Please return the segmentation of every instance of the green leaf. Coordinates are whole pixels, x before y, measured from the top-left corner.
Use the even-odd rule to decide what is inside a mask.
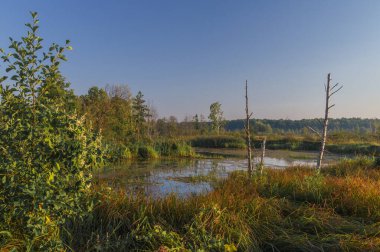
[[[52,172],[51,171],[48,179],[49,183],[50,182],[54,181],[54,173]]]
[[[31,15],[34,20],[37,16],[38,15],[37,12],[30,12]]]
[[[13,66],[9,66],[11,67],[6,68],[6,72],[10,72],[12,70],[16,68]]]
[[[38,30],[39,26],[36,25],[32,27],[33,32],[36,32]]]

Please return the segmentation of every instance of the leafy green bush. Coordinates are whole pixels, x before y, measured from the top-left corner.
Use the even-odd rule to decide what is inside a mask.
[[[41,38],[37,36],[38,24],[37,13],[32,13],[33,20],[32,24],[26,24],[29,30],[27,36],[20,42],[11,39],[10,54],[3,53],[2,59],[8,66],[5,71],[10,73],[10,81],[13,85],[3,85],[4,81],[8,80],[8,76],[0,77],[0,207],[1,211],[0,220],[1,230],[7,230],[9,237],[0,239],[0,246],[10,246],[15,240],[22,241],[17,243],[20,250],[28,250],[56,251],[62,248],[59,232],[61,226],[70,218],[81,217],[91,209],[92,203],[87,200],[86,194],[91,188],[91,169],[95,167],[102,162],[102,154],[100,138],[90,132],[84,127],[83,120],[66,110],[64,96],[68,92],[62,76],[59,71],[60,62],[66,59],[63,53],[66,49],[71,49],[67,40],[64,48],[53,43],[48,52],[42,52]]]

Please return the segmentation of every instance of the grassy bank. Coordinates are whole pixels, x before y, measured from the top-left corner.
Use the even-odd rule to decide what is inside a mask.
[[[309,168],[296,167],[285,170],[274,170],[268,169],[262,177],[248,178],[244,172],[237,172],[230,175],[228,179],[220,182],[212,192],[204,195],[194,195],[185,199],[172,195],[164,198],[154,199],[140,195],[128,195],[124,193],[98,189],[101,202],[96,207],[92,216],[82,221],[77,221],[66,226],[67,232],[62,233],[68,246],[76,251],[232,251],[316,251],[320,250],[335,251],[352,251],[375,250],[380,247],[380,169],[373,159],[362,158],[354,161],[344,161],[336,165],[324,169],[320,175],[316,175],[314,171]]]
[[[189,141],[193,147],[217,148],[245,148],[246,145],[244,139],[238,135],[211,135],[209,136],[200,136],[194,137],[189,139]]]
[[[108,144],[108,148],[107,157],[110,162],[118,162],[127,160],[138,159],[147,160],[147,159],[170,158],[178,158],[195,157],[195,153],[191,146],[187,142],[179,140],[169,139],[161,139],[153,142],[141,143],[136,143],[127,145],[121,144],[116,144],[112,143]]]
[[[326,146],[327,151],[338,154],[371,155],[380,156],[380,144],[376,141],[370,141],[366,139],[349,138],[343,139],[340,136],[332,135]],[[320,148],[320,143],[318,139],[314,137],[290,134],[282,135],[273,135],[267,135],[266,148],[273,150],[311,151],[318,151]],[[218,148],[245,148],[246,144],[245,143],[244,136],[237,134],[230,135],[210,136],[199,136],[191,138],[188,140],[193,147]],[[256,136],[252,138],[252,142],[255,148],[261,148],[263,136]],[[346,136],[351,138],[351,135]]]

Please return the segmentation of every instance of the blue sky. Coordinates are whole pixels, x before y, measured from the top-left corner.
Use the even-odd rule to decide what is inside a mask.
[[[176,115],[179,119],[199,113],[207,116],[210,103],[220,101],[226,118],[231,119],[242,118],[244,114],[244,83],[247,78],[249,85],[250,107],[256,118],[288,118],[293,119],[322,117],[324,109],[323,85],[328,72],[332,73],[333,81],[343,84],[344,88],[334,99],[336,106],[331,113],[331,117],[380,117],[380,0],[286,0],[282,1],[224,0],[161,0],[109,1],[85,0],[78,1],[66,0],[2,0],[0,20],[0,48],[8,47],[8,37],[18,38],[25,33],[24,23],[30,20],[29,11],[38,11],[40,18],[40,34],[45,40],[45,45],[55,42],[63,44],[66,39],[71,39],[74,50],[67,54],[69,61],[62,66],[62,71],[77,94],[85,94],[90,86],[104,86],[108,84],[127,84],[135,95],[139,89],[156,108],[160,116]]]

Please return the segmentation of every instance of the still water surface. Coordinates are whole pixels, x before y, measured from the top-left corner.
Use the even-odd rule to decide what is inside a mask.
[[[213,179],[226,177],[231,171],[243,170],[247,170],[247,161],[244,156],[244,152],[240,150],[198,149],[197,149],[198,153],[210,156],[218,156],[218,158],[177,159],[171,160],[133,161],[105,168],[98,172],[98,176],[107,181],[110,186],[125,190],[132,193],[142,193],[154,197],[161,197],[171,193],[175,193],[182,197],[197,193],[203,193],[212,190]],[[300,165],[315,166],[316,162],[317,153],[312,152],[272,151],[268,151],[264,160],[265,167],[284,169],[287,167]],[[336,162],[342,156],[332,155],[326,155],[326,163]],[[259,158],[255,159],[255,163],[259,162]],[[260,156],[257,152],[254,156]]]

